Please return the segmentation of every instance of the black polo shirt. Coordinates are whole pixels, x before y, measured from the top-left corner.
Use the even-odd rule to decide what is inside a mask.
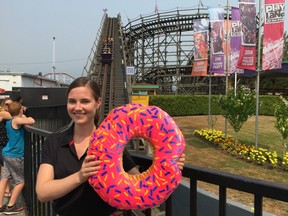
[[[73,132],[74,124],[70,128],[63,132],[50,135],[45,141],[43,145],[42,154],[42,159],[41,163],[45,163],[50,164],[54,167],[54,171],[55,179],[61,179],[79,171],[86,155],[81,156],[80,161],[77,156],[73,140]],[[112,207],[104,201],[101,198],[94,190],[87,181],[83,184],[76,188],[65,196],[54,201],[54,208],[56,213],[62,216],[71,216],[94,215],[104,216],[109,215],[115,211],[116,209]],[[123,166],[125,171],[128,171],[134,167],[136,167],[132,159],[127,150],[125,150],[123,154]]]

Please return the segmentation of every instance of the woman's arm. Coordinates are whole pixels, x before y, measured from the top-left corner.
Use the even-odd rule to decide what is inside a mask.
[[[126,173],[132,174],[130,175],[135,175],[140,174],[139,170],[135,167],[131,169]]]
[[[11,117],[10,113],[4,110],[0,112],[0,116],[2,122],[3,119],[7,120],[12,118]]]
[[[54,179],[54,169],[52,165],[48,164],[41,164],[38,172],[36,186],[36,191],[38,198],[41,202],[51,201],[64,196],[73,190],[80,185],[87,181],[88,177],[96,174],[100,168],[100,161],[94,161],[95,155],[90,155],[85,158],[81,168],[79,171],[66,177],[62,179]]]

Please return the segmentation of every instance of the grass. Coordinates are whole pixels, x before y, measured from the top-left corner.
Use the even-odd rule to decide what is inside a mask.
[[[213,145],[206,142],[192,135],[193,130],[198,129],[203,129],[208,128],[208,116],[187,116],[185,117],[175,117],[174,120],[180,128],[185,137],[186,143],[186,148],[185,152],[186,156],[186,164],[209,168],[231,173],[259,179],[288,185],[288,172],[270,169],[241,160],[226,153]],[[283,148],[281,135],[274,127],[275,117],[269,116],[259,116],[258,121],[258,147],[266,148],[270,151],[276,151],[279,156],[281,156]],[[243,126],[238,134],[238,139],[244,144],[254,145],[255,141],[255,117],[251,117]],[[288,215],[288,203],[281,202],[268,199],[264,199],[263,207],[264,211],[272,213],[278,216]],[[232,190],[228,190],[228,198],[242,203],[249,206],[253,206],[254,198],[251,194],[244,193]],[[225,131],[225,119],[221,116],[214,117],[213,118],[214,126],[212,128]],[[200,187],[216,194],[218,193],[218,187],[205,183],[199,182]],[[233,128],[227,123],[227,134],[234,136]]]

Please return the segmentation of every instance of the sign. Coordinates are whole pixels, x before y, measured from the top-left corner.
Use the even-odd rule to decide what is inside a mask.
[[[255,70],[256,66],[256,13],[255,0],[239,0],[240,20],[242,24],[241,27],[241,43],[239,56],[237,64],[237,68],[252,70]]]
[[[265,15],[264,30],[263,39],[262,70],[268,70],[282,68],[282,61],[284,42],[284,27],[285,5],[285,0],[265,0]]]
[[[133,66],[127,66],[126,69],[126,75],[134,76],[135,74],[135,67]]]

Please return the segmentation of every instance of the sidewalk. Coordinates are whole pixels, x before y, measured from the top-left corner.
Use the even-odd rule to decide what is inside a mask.
[[[22,195],[21,194],[17,202],[16,203],[17,207],[19,207],[24,206],[24,210],[23,211],[16,214],[12,214],[14,215],[19,216],[24,216],[28,215],[26,212],[26,207],[24,201],[24,199]],[[4,198],[4,205],[7,201],[8,203],[8,198]],[[5,215],[4,213],[0,213],[0,216]]]

